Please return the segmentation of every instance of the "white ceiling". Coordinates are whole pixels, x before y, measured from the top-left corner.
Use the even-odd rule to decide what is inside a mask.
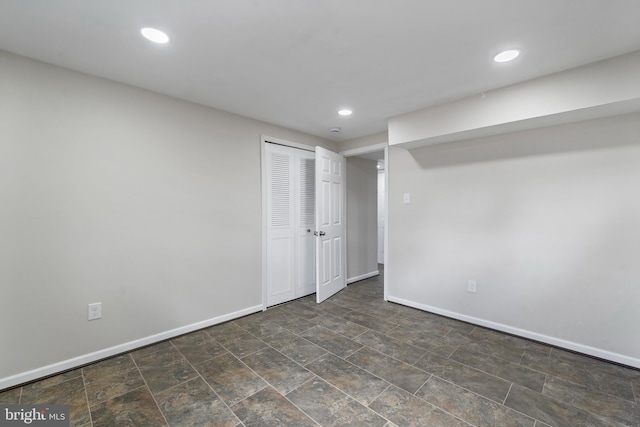
[[[640,0],[221,0],[0,0],[0,49],[309,133],[340,141],[385,131],[389,117],[640,49]],[[169,45],[154,45],[142,38],[138,30],[145,25],[163,29],[173,38]],[[507,64],[492,63],[492,56],[504,48],[519,47],[524,52],[518,60]],[[336,115],[339,107],[351,107],[355,113],[347,118]],[[340,134],[329,133],[329,127],[342,127]]]

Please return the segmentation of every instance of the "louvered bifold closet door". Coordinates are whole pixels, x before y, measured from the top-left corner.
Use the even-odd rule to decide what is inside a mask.
[[[296,229],[294,204],[295,200],[295,169],[294,152],[286,147],[273,144],[265,144],[267,193],[267,257],[266,270],[267,282],[267,305],[269,306],[288,301],[295,298],[296,292],[295,282],[296,276],[295,251]]]
[[[315,292],[315,238],[313,234],[315,227],[315,153],[302,150],[296,150],[296,210],[298,214],[296,219],[298,224],[297,237],[297,260],[296,264],[297,270],[296,297],[306,296]]]

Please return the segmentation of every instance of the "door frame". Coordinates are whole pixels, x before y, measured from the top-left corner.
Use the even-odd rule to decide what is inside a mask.
[[[388,289],[388,284],[387,279],[389,270],[388,257],[388,208],[389,204],[388,195],[388,190],[389,174],[388,167],[389,147],[388,143],[381,143],[338,152],[346,158],[379,151],[384,151],[385,181],[384,197],[385,195],[384,206],[385,225],[384,234],[384,274],[383,278],[384,300],[387,301]],[[346,181],[346,188],[348,188],[348,175]],[[346,227],[350,226],[347,221]],[[347,260],[347,266],[349,261]]]
[[[261,135],[260,153],[261,161],[261,192],[262,196],[261,205],[262,243],[261,275],[262,287],[262,309],[264,312],[267,308],[267,220],[267,186],[266,167],[267,157],[265,152],[266,144],[271,143],[312,152],[315,152],[315,146],[311,146],[290,141],[278,138]]]

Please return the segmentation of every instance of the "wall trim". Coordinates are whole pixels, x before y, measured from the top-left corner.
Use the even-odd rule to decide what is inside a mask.
[[[381,143],[357,148],[338,152],[345,157],[351,157],[374,152],[378,151],[382,151],[388,148],[388,143]]]
[[[347,285],[352,283],[366,279],[380,275],[379,271],[377,270],[357,276],[350,278],[347,279]]]
[[[394,297],[389,295],[387,300],[389,301],[436,314],[441,315],[496,330],[529,339],[602,359],[640,369],[640,359],[634,358],[604,350],[530,331],[487,320],[474,317],[415,302],[401,298]]]
[[[76,357],[12,376],[0,379],[0,391],[12,387],[76,368],[123,353],[201,329],[261,311],[263,309],[262,305],[257,305],[234,312],[156,334],[80,356]]]

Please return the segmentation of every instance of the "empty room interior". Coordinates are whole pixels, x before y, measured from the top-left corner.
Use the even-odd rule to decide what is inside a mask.
[[[64,405],[68,426],[530,426],[640,426],[640,2],[633,0],[492,0],[160,1],[0,0],[0,407],[26,411],[38,405]]]

